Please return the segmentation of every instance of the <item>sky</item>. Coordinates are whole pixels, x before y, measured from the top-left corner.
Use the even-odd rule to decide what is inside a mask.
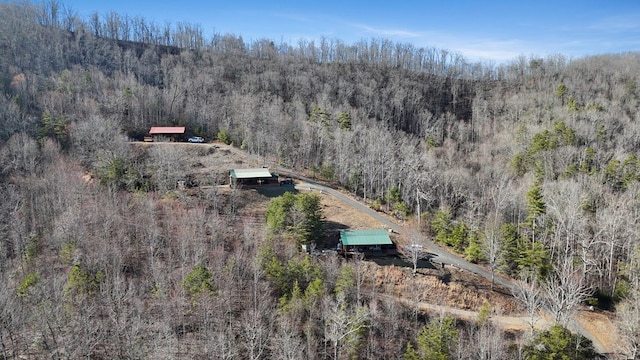
[[[570,58],[609,53],[640,51],[640,0],[538,0],[498,0],[494,1],[472,0],[355,1],[341,0],[307,1],[303,0],[251,1],[234,0],[154,1],[118,0],[103,1],[81,0],[60,0],[65,7],[75,12],[84,20],[95,11],[102,15],[112,12],[133,17],[141,17],[159,24],[183,22],[201,25],[205,35],[230,34],[241,36],[246,41],[265,39],[296,45],[300,40],[317,41],[321,38],[338,39],[348,44],[371,39],[387,39],[397,43],[408,43],[418,47],[443,49],[461,54],[470,61],[485,61],[495,63],[505,63],[523,55],[541,57],[560,54]]]

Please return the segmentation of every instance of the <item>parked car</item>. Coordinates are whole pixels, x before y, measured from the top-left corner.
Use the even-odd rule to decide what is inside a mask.
[[[293,185],[293,180],[291,178],[287,178],[285,179],[280,181],[280,185],[282,186],[283,185]]]
[[[193,137],[188,138],[188,142],[193,143],[203,143],[205,142],[203,137],[195,136]]]

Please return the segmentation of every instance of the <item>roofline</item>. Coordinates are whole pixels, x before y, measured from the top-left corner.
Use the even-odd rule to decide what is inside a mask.
[[[185,132],[186,127],[151,127],[149,134],[184,134]]]
[[[393,242],[390,237],[387,230],[379,229],[366,229],[364,230],[340,230],[340,241],[346,246],[350,246],[389,245],[393,245]],[[351,238],[351,243],[349,243],[348,238]],[[375,240],[371,240],[372,237]],[[347,244],[344,243],[346,240]]]
[[[236,179],[241,179],[262,178],[272,178],[273,176],[270,171],[266,168],[247,168],[243,169],[230,169],[230,177]]]

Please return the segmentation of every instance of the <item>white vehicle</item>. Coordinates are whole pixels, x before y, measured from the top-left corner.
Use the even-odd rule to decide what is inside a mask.
[[[204,139],[203,137],[195,136],[193,137],[188,138],[188,142],[193,143],[204,143]]]

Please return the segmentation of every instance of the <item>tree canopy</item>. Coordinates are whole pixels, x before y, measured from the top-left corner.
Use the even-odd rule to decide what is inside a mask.
[[[271,231],[278,233],[290,234],[295,237],[300,244],[310,244],[317,240],[321,234],[322,228],[322,213],[320,205],[320,197],[316,194],[294,194],[290,192],[286,193],[270,202],[266,212],[267,223]]]
[[[526,359],[537,360],[576,360],[599,359],[599,357],[593,348],[591,341],[580,335],[574,335],[567,329],[559,325],[554,325],[548,330],[540,332],[524,350],[524,355]]]

